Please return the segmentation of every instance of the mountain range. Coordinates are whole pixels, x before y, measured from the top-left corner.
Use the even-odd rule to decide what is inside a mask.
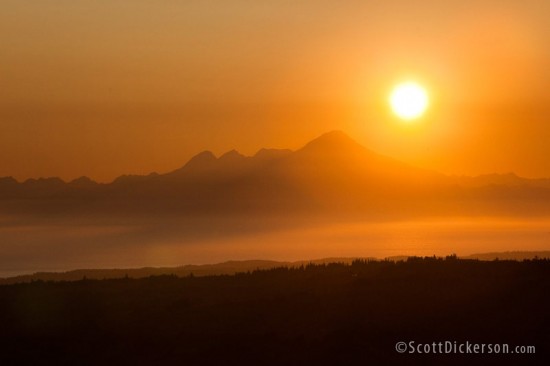
[[[550,214],[550,179],[525,179],[512,174],[491,174],[474,177],[450,176],[433,171],[418,168],[376,153],[362,146],[342,132],[333,131],[316,138],[298,150],[261,149],[253,156],[245,156],[233,149],[217,158],[210,150],[199,153],[180,168],[166,174],[124,175],[109,183],[98,183],[84,176],[69,182],[56,178],[29,179],[21,183],[10,177],[0,178],[0,213],[30,213],[41,212],[67,214],[92,212],[127,213],[165,213],[175,212],[188,215],[213,214],[284,214],[290,212],[360,213],[374,215],[506,214]]]

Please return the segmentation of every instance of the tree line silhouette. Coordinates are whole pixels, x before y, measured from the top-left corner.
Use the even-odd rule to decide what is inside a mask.
[[[492,262],[449,258],[424,257],[399,262],[359,260],[350,263],[311,264],[292,268],[284,267],[227,275],[199,277],[167,275],[136,279],[83,280],[68,282],[39,281],[0,286],[0,352],[4,364],[152,364],[215,365],[327,364],[336,365],[359,364],[465,364],[534,364],[548,358],[550,319],[550,261],[545,259],[518,261],[497,260]],[[536,346],[537,355],[419,355],[399,354],[394,350],[395,342],[412,340],[417,342],[460,341]]]

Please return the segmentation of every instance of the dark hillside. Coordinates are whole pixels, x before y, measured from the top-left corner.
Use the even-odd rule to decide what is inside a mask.
[[[550,260],[492,261],[460,260],[452,257],[445,260],[432,258],[410,259],[405,262],[375,261],[355,261],[351,265],[339,264],[310,265],[294,268],[281,268],[229,276],[189,277],[161,276],[142,279],[86,280],[71,282],[41,282],[0,286],[0,348],[3,364],[163,364],[202,365],[262,365],[435,364],[530,364],[547,361],[550,342]],[[397,341],[423,343],[446,342],[508,343],[510,347],[534,345],[537,354],[488,354],[444,355],[399,354],[394,350]]]

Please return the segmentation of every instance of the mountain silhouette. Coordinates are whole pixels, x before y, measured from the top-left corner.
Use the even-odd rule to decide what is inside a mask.
[[[397,213],[407,215],[421,214],[500,213],[550,213],[550,179],[524,179],[512,174],[502,175],[492,174],[475,177],[454,177],[415,167],[376,153],[364,147],[339,130],[321,135],[295,151],[271,149],[261,149],[253,156],[244,156],[234,149],[217,158],[211,151],[204,151],[193,157],[180,168],[166,174],[124,175],[107,184],[97,183],[84,176],[67,184],[58,178],[32,179],[19,183],[11,177],[0,178],[0,198],[4,203],[4,213],[14,211],[31,212],[38,210],[72,212],[88,211],[133,212],[178,212],[186,214],[214,213],[225,214],[229,213],[342,212],[373,214]]]

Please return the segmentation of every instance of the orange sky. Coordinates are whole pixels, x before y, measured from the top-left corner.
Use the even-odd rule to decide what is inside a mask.
[[[263,147],[297,148],[322,133],[339,128],[372,150],[418,165],[447,173],[472,174],[513,171],[526,177],[550,177],[550,27],[550,2],[544,0],[414,1],[407,0],[363,1],[263,1],[241,0],[226,1],[66,0],[3,0],[0,17],[0,176],[12,175],[19,179],[43,176],[59,176],[68,180],[84,175],[104,181],[124,173],[165,172],[180,166],[196,153],[207,148],[217,154],[235,148],[248,155]],[[385,101],[396,82],[411,78],[425,85],[432,98],[429,112],[416,125],[406,126],[391,114]]]

